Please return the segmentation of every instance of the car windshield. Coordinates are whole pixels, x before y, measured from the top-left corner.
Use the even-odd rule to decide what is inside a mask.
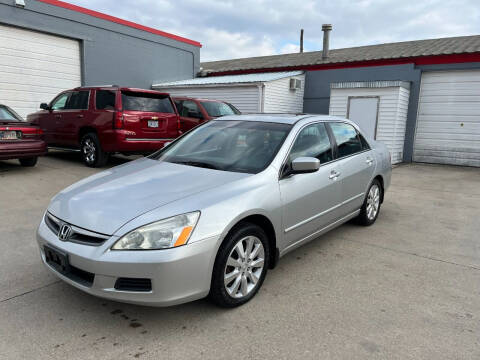
[[[240,114],[240,112],[230,104],[221,102],[205,101],[206,102],[201,102],[201,104],[205,109],[210,117],[218,117],[226,115],[231,115]]]
[[[5,106],[1,106],[0,104],[0,120],[5,120],[20,121],[24,121],[18,114],[11,109]]]
[[[289,124],[248,121],[210,121],[188,133],[167,147],[152,155],[152,158],[167,162],[226,171],[249,173],[255,174],[265,169],[272,161],[283,143],[291,128]]]
[[[122,91],[122,105],[124,111],[142,111],[147,112],[170,113],[175,113],[172,103],[168,95],[160,95],[149,93]]]

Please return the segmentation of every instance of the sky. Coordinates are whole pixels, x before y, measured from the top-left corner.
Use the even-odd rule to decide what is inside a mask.
[[[480,34],[480,0],[474,0],[317,0],[227,0],[223,1],[211,0],[65,0],[71,3],[155,28],[201,42],[203,46],[201,50],[201,61],[209,61],[298,52],[300,28],[304,29],[304,51],[322,50],[322,23],[329,23],[333,25],[330,40],[330,49],[410,40]]]

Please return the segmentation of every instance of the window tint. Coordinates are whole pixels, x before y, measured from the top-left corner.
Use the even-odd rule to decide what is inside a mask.
[[[65,109],[88,109],[88,105],[89,91],[75,91],[73,92],[72,92],[66,104]]]
[[[339,158],[347,156],[362,151],[362,144],[358,136],[355,128],[349,124],[332,122],[330,125],[336,141],[338,150],[338,156]]]
[[[96,93],[96,109],[101,110],[113,110],[115,107],[115,102],[116,94],[114,91],[106,90],[97,90]]]
[[[316,123],[318,124],[313,124],[306,127],[299,133],[291,150],[289,160],[291,161],[298,157],[314,157],[320,160],[321,163],[325,163],[333,160],[332,148],[325,125],[324,123]]]
[[[54,110],[62,110],[65,108],[68,97],[70,93],[64,93],[55,99],[52,103],[51,109]]]
[[[186,100],[182,102],[182,106],[180,111],[180,109],[178,109],[180,113],[181,110],[180,116],[187,117],[191,117],[192,113],[200,114],[200,112],[196,103],[192,101]],[[190,115],[189,116],[189,111],[190,113]]]
[[[226,103],[220,102],[208,101],[210,102],[201,102],[202,105],[205,109],[208,114],[209,115],[213,117],[218,117],[226,115],[231,115],[238,114],[238,112],[235,112],[233,108]]]
[[[173,106],[168,96],[148,93],[138,92],[132,92],[126,91],[122,93],[122,102],[123,110],[129,111],[143,111],[148,112],[171,113],[175,113]]]

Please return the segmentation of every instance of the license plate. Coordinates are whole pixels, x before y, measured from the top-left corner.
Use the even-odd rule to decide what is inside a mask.
[[[14,140],[18,139],[18,136],[16,131],[0,131],[0,140]]]
[[[157,128],[158,128],[158,121],[154,120],[148,120],[148,127]]]
[[[69,265],[68,258],[67,254],[64,253],[52,248],[48,246],[44,246],[44,250],[45,254],[46,262],[60,273],[64,274],[68,273],[69,269]]]

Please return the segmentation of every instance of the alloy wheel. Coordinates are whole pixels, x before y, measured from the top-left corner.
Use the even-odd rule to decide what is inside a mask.
[[[232,298],[242,298],[248,295],[255,289],[264,270],[265,256],[265,251],[262,243],[259,238],[252,236],[247,236],[237,242],[231,251],[228,257],[224,273],[224,285],[227,292]]]
[[[371,187],[368,194],[367,199],[366,213],[369,220],[374,220],[376,217],[379,209],[380,203],[380,190],[378,185],[375,184],[371,186]]]
[[[82,150],[85,158],[88,163],[92,163],[95,161],[96,153],[96,148],[94,142],[89,138],[88,138],[84,140],[83,144],[83,148]]]

